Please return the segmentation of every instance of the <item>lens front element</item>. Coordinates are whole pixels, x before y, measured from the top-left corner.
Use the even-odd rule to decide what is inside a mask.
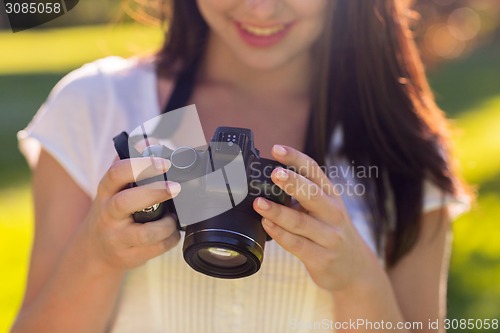
[[[208,248],[204,248],[198,251],[198,256],[208,264],[220,267],[237,267],[242,265],[247,262],[247,258],[243,255],[236,251],[229,249],[222,248],[216,247],[210,247]]]
[[[192,230],[201,224],[196,224],[187,227],[183,248],[184,260],[194,269],[199,272],[210,276],[229,279],[239,278],[251,275],[257,272],[260,268],[263,258],[263,247],[258,243],[265,243],[265,237],[258,237],[263,239],[255,240],[245,234],[229,230],[208,228],[206,229]]]

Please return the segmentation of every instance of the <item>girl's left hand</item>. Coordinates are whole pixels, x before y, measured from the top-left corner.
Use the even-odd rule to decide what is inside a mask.
[[[274,146],[272,153],[274,158],[278,161],[293,168],[296,172],[282,168],[278,168],[274,170],[271,177],[273,182],[291,196],[295,198],[306,212],[298,210],[275,203],[260,197],[254,201],[254,208],[263,218],[262,223],[267,233],[285,249],[299,258],[304,264],[314,282],[320,287],[331,292],[346,290],[356,285],[366,285],[375,272],[381,268],[374,253],[370,250],[360,236],[352,223],[341,198],[336,194],[334,186],[315,161],[306,155],[290,147]]]

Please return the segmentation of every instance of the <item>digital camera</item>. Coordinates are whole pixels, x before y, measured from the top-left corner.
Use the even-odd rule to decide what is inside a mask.
[[[114,138],[115,147],[121,159],[152,156],[170,159],[171,168],[163,175],[136,182],[133,186],[161,180],[175,181],[181,184],[181,192],[173,199],[155,205],[133,214],[135,222],[143,223],[158,220],[166,214],[176,214],[179,229],[185,231],[183,254],[185,261],[195,270],[210,276],[222,278],[240,278],[256,273],[260,268],[263,258],[266,240],[270,239],[261,225],[261,216],[255,212],[252,205],[255,198],[260,196],[281,204],[289,205],[290,197],[270,180],[272,170],[282,164],[259,156],[259,150],[254,147],[253,132],[248,129],[228,127],[218,127],[208,146],[200,147],[179,146],[174,148],[159,144],[148,145],[142,152],[132,147],[128,134],[124,132]]]

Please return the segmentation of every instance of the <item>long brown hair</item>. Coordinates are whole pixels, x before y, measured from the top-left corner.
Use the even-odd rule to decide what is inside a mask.
[[[371,209],[378,248],[382,250],[382,239],[389,231],[389,221],[392,217],[397,222],[392,233],[394,242],[386,252],[388,264],[393,265],[412,248],[418,238],[422,213],[424,179],[429,179],[445,193],[454,194],[461,192],[461,183],[452,168],[447,123],[444,114],[435,103],[409,25],[407,4],[398,0],[351,0],[347,1],[332,1],[325,30],[314,49],[316,60],[316,86],[311,97],[314,141],[314,149],[311,154],[320,164],[324,164],[333,131],[338,125],[343,129],[344,139],[339,155],[358,166],[377,166],[379,176],[372,181],[374,195],[366,198]],[[209,30],[199,11],[195,0],[173,0],[165,44],[158,54],[158,68],[160,75],[176,75],[172,70],[181,62],[184,68],[189,67],[204,50]],[[396,216],[391,216],[386,204],[391,196]]]

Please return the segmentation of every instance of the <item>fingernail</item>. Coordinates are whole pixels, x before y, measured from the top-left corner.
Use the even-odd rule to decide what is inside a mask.
[[[289,179],[289,176],[287,172],[282,168],[277,168],[275,174],[276,178],[281,181],[285,181]]]
[[[274,145],[273,147],[273,151],[276,155],[280,156],[284,156],[288,154],[287,149],[280,145]]]
[[[153,158],[153,163],[156,169],[160,171],[167,172],[170,167],[171,164],[169,160],[161,158]]]
[[[262,210],[267,210],[271,207],[269,202],[266,199],[262,198],[258,198],[257,201],[257,207]]]
[[[181,190],[181,186],[179,183],[171,181],[166,181],[167,189],[172,196],[173,197],[177,196]]]

